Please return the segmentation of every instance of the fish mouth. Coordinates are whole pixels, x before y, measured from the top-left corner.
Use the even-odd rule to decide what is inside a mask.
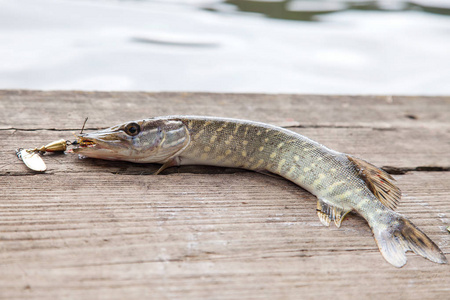
[[[71,150],[74,152],[80,152],[86,149],[93,148],[97,148],[99,147],[99,143],[95,140],[93,139],[80,136],[78,136],[76,141],[75,141],[71,144],[75,147]]]
[[[87,157],[109,160],[113,160],[124,159],[120,154],[120,152],[117,148],[117,144],[121,141],[109,135],[88,134],[81,136],[77,136],[77,140],[72,144],[74,147],[71,152]]]

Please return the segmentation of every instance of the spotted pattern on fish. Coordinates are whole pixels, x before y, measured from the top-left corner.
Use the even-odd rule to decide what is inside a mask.
[[[282,176],[307,190],[317,197],[317,214],[321,223],[327,226],[332,222],[339,227],[347,213],[354,210],[367,220],[382,255],[388,262],[397,267],[403,266],[406,262],[405,251],[412,251],[434,262],[447,263],[446,257],[435,243],[407,219],[394,211],[401,196],[400,189],[393,183],[393,179],[390,175],[366,161],[330,149],[304,136],[289,130],[267,124],[243,120],[189,116],[170,116],[129,122],[97,132],[79,135],[78,146],[74,151],[90,157],[146,163],[163,163],[157,174],[172,166],[190,164],[199,164],[243,168],[250,170],[269,172]],[[131,124],[139,126],[139,130],[128,134],[126,127]]]

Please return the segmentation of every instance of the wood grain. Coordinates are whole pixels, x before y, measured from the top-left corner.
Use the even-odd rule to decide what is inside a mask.
[[[408,254],[408,265],[398,270],[384,261],[364,220],[353,213],[344,221],[340,229],[323,227],[316,216],[314,197],[295,185],[282,179],[240,170],[190,166],[170,169],[162,175],[150,175],[158,166],[84,159],[69,154],[43,156],[50,170],[40,175],[28,170],[13,155],[16,147],[36,147],[59,138],[71,138],[70,130],[76,130],[86,115],[90,116],[88,128],[106,127],[123,121],[157,115],[180,114],[217,115],[257,120],[290,127],[337,150],[352,153],[376,163],[406,169],[406,175],[394,175],[404,194],[398,211],[406,215],[432,238],[449,257],[450,235],[446,230],[450,223],[450,172],[446,171],[450,165],[450,98],[313,96],[291,95],[250,95],[143,93],[97,93],[75,92],[0,91],[1,120],[0,129],[0,299],[309,299],[328,298],[445,299],[450,293],[450,266],[432,263],[414,254]],[[442,171],[434,172],[417,171],[419,166],[433,166]]]

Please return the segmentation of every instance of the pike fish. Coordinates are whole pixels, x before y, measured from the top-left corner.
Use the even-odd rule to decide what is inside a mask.
[[[446,257],[436,244],[422,231],[406,218],[395,211],[401,196],[401,191],[393,182],[393,178],[386,172],[359,158],[332,150],[304,136],[286,129],[262,123],[243,120],[196,116],[166,116],[129,122],[95,132],[78,135],[78,146],[72,151],[88,157],[110,160],[119,160],[137,163],[156,163],[163,164],[156,174],[169,167],[184,165],[207,165],[240,168],[277,174],[297,184],[317,197],[317,214],[321,223],[327,226],[333,223],[339,228],[345,216],[351,211],[356,211],[368,222],[382,256],[391,264],[400,268],[407,262],[406,251],[412,251],[436,263],[447,263]]]

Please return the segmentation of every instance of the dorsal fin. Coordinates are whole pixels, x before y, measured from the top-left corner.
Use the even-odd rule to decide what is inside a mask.
[[[379,200],[382,204],[391,209],[395,209],[397,206],[401,197],[401,191],[396,185],[391,182],[396,180],[390,175],[386,172],[371,164],[361,159],[356,158],[348,155],[348,159],[354,163],[362,178],[370,190]]]

